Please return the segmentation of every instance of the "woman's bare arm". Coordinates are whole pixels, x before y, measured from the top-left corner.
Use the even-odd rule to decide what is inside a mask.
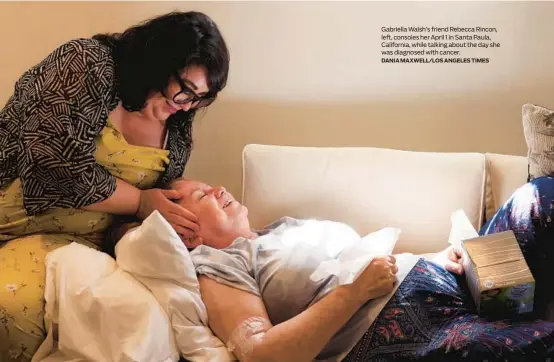
[[[141,190],[118,178],[116,178],[116,191],[108,198],[100,202],[83,207],[85,210],[98,212],[102,212],[119,215],[134,215],[138,213],[141,195]]]
[[[198,229],[197,219],[194,214],[171,200],[179,199],[183,196],[176,190],[165,190],[159,189],[141,190],[116,177],[116,191],[108,198],[100,202],[83,207],[83,209],[90,211],[103,212],[118,215],[135,215],[138,219],[143,220],[147,217],[155,210],[159,211],[164,218],[169,222],[178,234],[184,237],[191,237]]]
[[[315,304],[292,319],[275,326],[271,325],[262,299],[250,293],[221,284],[205,276],[199,276],[202,298],[208,310],[209,326],[224,343],[228,343],[234,330],[246,320],[253,317],[260,317],[264,320],[263,335],[259,333],[248,340],[238,341],[234,337],[231,341],[234,346],[233,354],[242,362],[256,362],[293,361],[297,362],[312,361],[332,338],[363,304],[358,300],[352,297],[345,287],[339,287]]]
[[[335,334],[341,329],[360,307],[369,300],[385,295],[393,290],[397,271],[396,260],[393,256],[375,257],[353,283],[338,287],[319,301],[296,316],[274,327],[269,320],[265,306],[261,298],[250,293],[221,284],[203,275],[199,276],[201,294],[208,311],[209,325],[217,336],[230,348],[230,341],[234,348],[233,354],[242,362],[311,361],[316,357]],[[251,329],[245,330],[245,321],[256,319],[250,325]],[[245,333],[240,333],[240,328]]]

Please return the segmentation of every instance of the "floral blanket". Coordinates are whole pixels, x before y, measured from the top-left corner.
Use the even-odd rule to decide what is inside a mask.
[[[490,321],[478,316],[471,296],[466,288],[465,281],[430,261],[420,259],[367,332],[343,362],[364,361],[504,361],[547,361],[549,357],[554,357],[554,323],[540,320],[517,321],[505,320]]]

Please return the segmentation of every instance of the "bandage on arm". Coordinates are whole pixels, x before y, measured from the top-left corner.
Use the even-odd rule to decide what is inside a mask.
[[[272,327],[271,323],[266,317],[254,316],[246,319],[238,324],[231,333],[229,339],[226,343],[228,350],[234,354],[240,361],[248,361],[253,355],[254,347],[262,345],[264,336],[268,330]]]
[[[205,276],[200,275],[199,280],[202,297],[208,312],[209,326],[218,337],[227,344],[228,349],[242,362],[252,362],[293,361],[297,362],[308,361],[313,361],[329,341],[344,325],[361,306],[357,301],[349,298],[345,288],[339,287],[306,310],[293,318],[274,327],[269,320],[265,306],[261,298],[253,294],[221,284]]]

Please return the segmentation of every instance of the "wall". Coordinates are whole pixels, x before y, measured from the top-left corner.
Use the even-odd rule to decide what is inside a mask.
[[[154,3],[150,2],[92,3],[26,3],[0,3],[0,41],[3,46],[0,58],[0,104],[6,101],[18,76],[59,44],[69,39],[106,31],[118,31],[145,18],[174,9],[192,9],[206,12],[218,23],[228,42],[232,57],[229,83],[219,100],[198,119],[195,131],[195,150],[186,174],[214,183],[226,185],[234,194],[241,194],[241,150],[246,143],[259,143],[312,146],[370,146],[429,151],[468,151],[525,154],[526,148],[521,125],[521,105],[528,102],[554,107],[552,88],[554,83],[552,38],[554,34],[554,3],[548,2],[298,2],[188,2]],[[500,48],[473,52],[475,56],[489,56],[490,64],[381,64],[381,26],[474,26],[497,27],[496,40],[501,44]]]

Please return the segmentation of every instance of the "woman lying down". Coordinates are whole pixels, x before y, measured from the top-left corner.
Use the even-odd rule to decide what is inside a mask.
[[[465,282],[456,275],[462,273],[458,254],[448,248],[434,261],[420,259],[404,276],[400,285],[395,285],[400,264],[393,255],[375,258],[352,284],[338,285],[336,277],[329,277],[314,283],[309,276],[326,257],[326,253],[308,243],[298,244],[282,241],[287,230],[301,230],[305,222],[286,218],[261,233],[254,233],[250,228],[246,209],[221,187],[215,188],[201,182],[189,180],[177,180],[172,186],[185,196],[178,202],[197,215],[200,230],[187,246],[195,249],[190,253],[198,275],[202,297],[208,312],[209,326],[240,361],[385,361],[412,360],[463,361],[502,360],[543,361],[554,354],[554,324],[543,320],[529,321],[488,321],[477,316],[471,297],[464,287]],[[396,289],[374,319],[368,317],[370,303]],[[487,225],[486,230],[500,231],[500,223],[507,229],[506,217],[497,215],[498,225]],[[523,248],[524,253],[541,251],[537,247],[530,249]],[[510,202],[518,201],[516,193]]]

